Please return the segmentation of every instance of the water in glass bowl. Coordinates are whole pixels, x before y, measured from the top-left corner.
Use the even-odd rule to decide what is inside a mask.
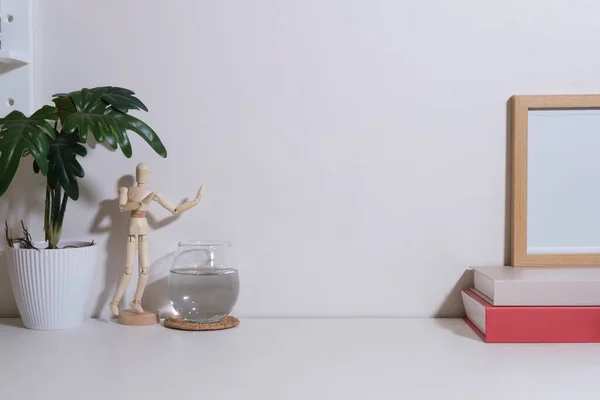
[[[169,296],[172,304],[178,315],[191,322],[205,323],[218,321],[229,314],[233,308],[237,300],[239,292],[239,278],[237,269],[229,268],[220,269],[210,268],[183,268],[171,269],[169,280]]]

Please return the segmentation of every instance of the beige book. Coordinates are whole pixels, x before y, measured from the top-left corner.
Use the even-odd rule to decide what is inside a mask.
[[[489,299],[491,304],[496,306],[600,306],[600,267],[524,267],[492,266],[490,267],[474,267],[474,283],[475,289]]]

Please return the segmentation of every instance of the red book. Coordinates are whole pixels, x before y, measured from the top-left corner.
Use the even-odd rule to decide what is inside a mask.
[[[467,315],[466,322],[486,343],[595,343],[600,342],[600,306],[492,306],[490,301],[486,301],[485,296],[470,289],[461,291]]]

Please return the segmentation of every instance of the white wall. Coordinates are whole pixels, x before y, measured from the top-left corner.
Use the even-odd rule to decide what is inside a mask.
[[[596,50],[600,27],[597,21],[600,5],[590,0],[510,0],[499,2],[470,0],[384,1],[377,0],[227,1],[53,0],[36,2],[36,101],[41,106],[53,93],[98,85],[121,85],[135,90],[152,111],[144,117],[161,135],[170,153],[167,160],[158,159],[141,140],[134,140],[134,158],[130,160],[98,146],[86,160],[85,198],[69,208],[64,235],[92,237],[110,254],[101,260],[94,300],[103,304],[123,266],[123,221],[114,208],[118,180],[144,159],[154,166],[153,185],[176,201],[193,194],[201,182],[207,185],[206,198],[197,209],[151,235],[154,285],[147,300],[160,300],[169,259],[165,258],[180,238],[226,238],[235,242],[242,272],[242,294],[235,314],[243,316],[423,316],[461,313],[455,286],[469,266],[504,263],[505,217],[506,100],[513,94],[600,92],[600,56]],[[32,191],[19,186],[0,202],[0,213],[11,207],[11,222],[24,214],[40,236],[41,193],[16,204],[15,197]],[[90,233],[90,225],[99,211],[115,218],[115,226],[102,233]],[[0,313],[16,312],[8,291],[3,290]],[[29,177],[29,162],[19,175]],[[156,219],[167,215],[156,208]]]

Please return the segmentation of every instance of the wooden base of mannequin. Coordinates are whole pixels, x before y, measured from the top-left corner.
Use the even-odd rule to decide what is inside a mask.
[[[118,322],[123,325],[136,326],[142,326],[158,324],[160,321],[160,315],[158,311],[144,311],[143,315],[131,310],[120,310],[118,317]]]

